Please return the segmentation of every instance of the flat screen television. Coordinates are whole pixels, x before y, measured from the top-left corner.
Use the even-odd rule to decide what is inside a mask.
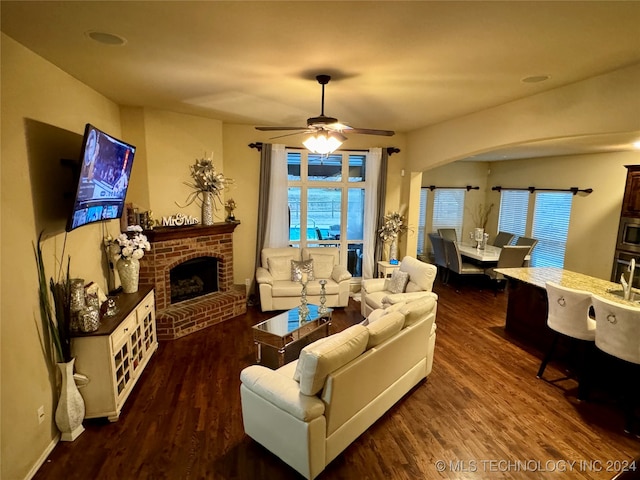
[[[120,218],[123,212],[130,175],[136,147],[112,136],[87,123],[85,129],[80,158],[80,171],[73,208],[67,223],[66,231],[70,231],[78,227],[95,222]]]

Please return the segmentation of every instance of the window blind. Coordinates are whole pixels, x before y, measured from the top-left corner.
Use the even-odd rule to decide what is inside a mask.
[[[498,230],[511,233],[517,236],[525,236],[526,230],[528,210],[528,205],[530,194],[528,191],[511,190],[502,190],[499,217]]]
[[[440,228],[454,228],[459,241],[462,233],[465,193],[467,189],[436,189],[434,192],[434,200],[432,230],[435,231]]]
[[[563,267],[569,223],[572,205],[573,196],[572,192],[537,192],[535,200],[532,235],[539,241],[532,254],[531,266],[538,267]]]
[[[425,254],[425,232],[427,208],[428,188],[421,188],[420,197],[419,212],[418,227],[417,250],[417,254]]]

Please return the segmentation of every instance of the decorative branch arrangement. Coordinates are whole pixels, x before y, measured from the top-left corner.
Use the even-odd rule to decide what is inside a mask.
[[[484,229],[486,229],[486,225],[488,221],[489,216],[494,204],[486,205],[481,203],[477,205],[476,209],[474,210],[469,209],[470,212],[475,225]]]

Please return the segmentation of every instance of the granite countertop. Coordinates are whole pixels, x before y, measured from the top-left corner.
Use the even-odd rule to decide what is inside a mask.
[[[609,293],[608,290],[622,290],[622,285],[586,275],[559,268],[551,267],[523,267],[521,268],[504,268],[496,269],[497,272],[502,274],[507,277],[522,281],[544,289],[547,281],[557,283],[565,287],[580,290],[584,290],[603,297],[610,300],[632,306],[640,307],[640,292],[634,288],[637,301],[625,301],[622,297]]]

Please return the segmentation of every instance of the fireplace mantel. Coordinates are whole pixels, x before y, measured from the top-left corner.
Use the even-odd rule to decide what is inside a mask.
[[[144,232],[150,242],[156,242],[176,239],[189,238],[210,235],[215,235],[227,233],[232,233],[240,223],[238,220],[233,222],[220,222],[209,226],[201,225],[197,225],[173,227],[158,227]]]

